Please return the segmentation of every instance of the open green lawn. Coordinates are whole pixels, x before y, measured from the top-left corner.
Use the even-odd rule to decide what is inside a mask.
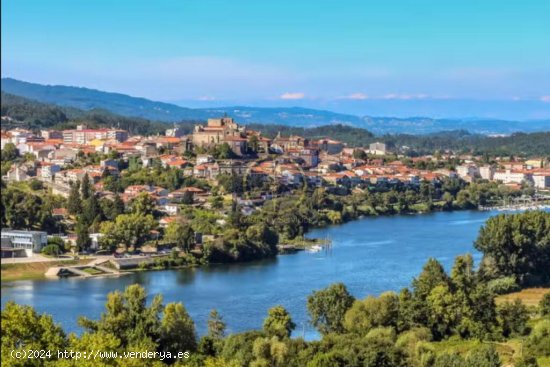
[[[89,267],[81,270],[91,275],[96,275],[103,274],[104,272],[95,268]]]

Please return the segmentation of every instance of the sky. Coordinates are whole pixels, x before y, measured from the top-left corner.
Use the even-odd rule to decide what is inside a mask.
[[[504,117],[508,114],[527,119],[550,117],[550,0],[361,0],[291,0],[171,0],[142,1],[138,0],[2,0],[1,47],[2,76],[40,83],[80,86],[128,94],[195,107],[235,104],[265,106],[307,106],[358,114],[415,115]]]

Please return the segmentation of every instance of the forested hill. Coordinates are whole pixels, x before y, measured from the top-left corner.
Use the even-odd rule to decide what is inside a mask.
[[[96,109],[105,109],[117,114],[167,122],[175,122],[183,120],[204,120],[226,114],[232,116],[242,123],[258,122],[302,126],[317,126],[336,123],[351,124],[361,124],[362,120],[359,116],[348,115],[325,111],[295,107],[287,108],[260,108],[240,106],[214,108],[208,109],[194,109],[182,107],[174,104],[153,101],[143,98],[134,97],[118,93],[112,93],[86,88],[30,83],[4,77],[1,81],[2,91],[8,93],[47,103],[87,110]]]
[[[168,122],[174,122],[194,120],[204,120],[226,114],[233,117],[242,124],[250,124],[254,123],[284,125],[291,127],[317,127],[327,125],[346,125],[369,130],[377,134],[397,133],[420,134],[427,134],[445,130],[466,130],[472,133],[487,134],[508,134],[516,132],[550,131],[550,120],[544,120],[523,122],[485,119],[472,120],[450,119],[436,119],[424,117],[397,118],[387,117],[358,116],[330,111],[298,107],[269,107],[231,106],[213,108],[197,109],[183,107],[174,104],[154,101],[122,94],[77,87],[44,85],[20,81],[10,78],[2,78],[1,83],[2,91],[8,93],[64,107],[74,107],[85,111],[94,110],[106,110],[119,115]]]
[[[346,125],[330,125],[308,128],[280,125],[248,124],[249,128],[261,131],[265,136],[274,137],[280,132],[284,137],[292,134],[311,139],[317,139],[327,137],[344,142],[351,147],[365,146],[375,141],[386,142],[391,149],[400,150],[405,146],[411,148],[407,151],[410,155],[432,153],[437,150],[452,150],[462,152],[486,153],[490,154],[530,156],[537,155],[550,156],[550,132],[532,133],[518,133],[505,137],[489,137],[460,130],[421,135],[396,134],[376,135],[367,130]],[[2,127],[6,129],[20,127],[35,129],[48,128],[62,129],[71,128],[84,121],[89,127],[116,126],[128,130],[131,134],[162,134],[170,125],[162,122],[122,116],[104,110],[94,109],[87,112],[76,108],[64,107],[39,102],[5,93],[1,93],[1,115],[13,120],[2,120]],[[181,121],[176,124],[189,134],[195,124],[203,121]]]
[[[285,136],[294,134],[311,139],[317,139],[327,137],[344,142],[351,147],[368,146],[371,142],[380,141],[386,143],[391,150],[398,151],[411,155],[430,154],[436,151],[443,151],[450,150],[458,152],[470,152],[479,154],[531,156],[537,155],[542,156],[550,156],[550,132],[526,133],[516,133],[509,136],[491,137],[479,134],[472,134],[463,130],[446,131],[423,135],[395,134],[375,135],[368,130],[342,125],[331,125],[312,128],[289,127],[282,125],[272,125],[250,124],[250,128],[262,131],[267,136],[273,138],[279,133]]]
[[[45,128],[62,129],[73,128],[78,124],[84,122],[91,127],[109,127],[116,126],[129,131],[132,134],[143,134],[147,135],[154,134],[163,133],[167,127],[165,123],[134,117],[128,117],[115,114],[106,110],[94,109],[87,111],[70,107],[62,107],[51,104],[43,103],[2,92],[1,95],[1,116],[11,118],[2,120],[2,128],[7,129],[15,127],[20,127],[32,129],[40,129]],[[186,126],[191,131],[194,122],[181,123]]]

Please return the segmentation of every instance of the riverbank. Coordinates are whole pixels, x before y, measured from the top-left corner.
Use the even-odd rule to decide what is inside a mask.
[[[93,261],[96,257],[91,257],[77,261],[66,259],[62,260],[50,259],[38,261],[35,259],[20,258],[15,260],[21,260],[14,263],[6,263],[2,259],[1,270],[1,283],[22,280],[37,280],[46,279],[45,274],[49,267],[75,265],[86,265]],[[384,218],[409,217],[418,215],[422,216],[439,213],[480,212],[478,213],[487,212],[474,209],[459,209],[443,210],[441,205],[437,205],[430,211],[410,210],[405,212],[390,214],[389,213],[363,214],[357,217],[350,217],[344,218],[337,226],[370,218]],[[282,244],[278,246],[278,255],[291,254],[317,246],[325,246],[333,242],[324,234],[317,237],[297,237],[291,240],[287,240]],[[167,255],[159,257],[156,263],[152,263],[147,266],[139,266],[129,269],[124,269],[133,272],[141,272],[175,269],[184,269],[202,267],[205,265],[223,265],[220,263],[211,263],[207,264],[195,263],[184,263],[181,257],[182,263],[174,264],[174,259]],[[311,227],[305,234],[317,231],[322,231],[332,226]],[[250,261],[238,262],[243,264],[250,263]],[[495,212],[495,215],[501,213]],[[264,259],[256,259],[260,261]]]
[[[46,279],[45,274],[49,268],[59,266],[84,265],[88,264],[91,260],[89,259],[83,259],[79,260],[68,260],[56,261],[38,262],[16,263],[6,264],[2,263],[0,267],[1,267],[0,277],[2,282],[6,282],[22,280],[41,280]]]
[[[76,322],[80,314],[95,319],[103,312],[107,293],[138,283],[145,286],[150,294],[163,294],[165,302],[183,302],[196,323],[200,334],[205,334],[209,311],[216,307],[228,325],[228,333],[260,328],[268,308],[280,303],[290,312],[297,325],[296,336],[304,335],[306,339],[316,338],[317,334],[307,323],[308,317],[304,304],[312,290],[321,289],[334,282],[343,282],[356,297],[362,298],[370,294],[375,295],[388,290],[398,291],[409,284],[412,278],[418,274],[429,257],[437,258],[448,271],[457,255],[472,253],[477,264],[482,256],[472,246],[482,224],[495,213],[474,211],[439,212],[423,215],[410,215],[367,217],[339,225],[310,230],[306,237],[331,238],[333,251],[308,252],[300,251],[292,255],[273,257],[246,263],[235,263],[179,268],[175,270],[136,271],[121,277],[84,279],[64,278],[55,281],[33,280],[2,282],[2,306],[9,300],[34,306],[38,311],[52,314],[56,320],[73,333],[81,331]]]

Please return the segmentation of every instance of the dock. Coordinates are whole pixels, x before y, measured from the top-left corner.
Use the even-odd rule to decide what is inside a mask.
[[[91,264],[87,265],[61,266],[57,266],[49,268],[44,275],[48,278],[70,277],[74,277],[89,278],[94,277],[117,276],[127,274],[127,273],[104,266],[92,262]]]

